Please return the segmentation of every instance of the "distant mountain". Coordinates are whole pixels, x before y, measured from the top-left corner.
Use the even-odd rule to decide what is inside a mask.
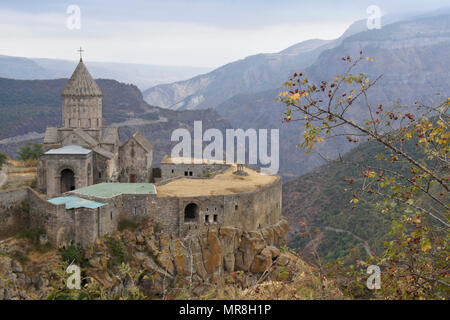
[[[188,79],[196,75],[208,72],[209,68],[182,66],[163,66],[140,64],[114,63],[101,62],[85,62],[94,78],[114,79],[120,82],[136,84],[142,90],[149,88],[158,84]],[[77,65],[77,61],[73,61],[53,59],[27,58],[0,55],[0,77],[23,80],[67,78],[71,74]]]
[[[322,52],[336,47],[346,38],[354,34],[367,30],[366,20],[361,20],[352,24],[340,38],[333,40],[321,40],[317,39],[309,40],[296,44],[278,53],[257,54],[225,65],[206,74],[200,75],[188,80],[180,81],[174,83],[158,85],[143,92],[145,100],[151,104],[170,109],[194,109],[215,108],[223,102],[237,94],[245,93],[252,93],[278,87],[292,73],[296,70],[308,67],[315,62]],[[392,15],[384,17],[381,21],[384,26],[404,18],[404,16]]]
[[[144,91],[144,98],[149,103],[174,110],[183,109],[196,109],[215,108],[222,102],[238,94],[259,91],[276,87],[282,82],[295,67],[305,67],[313,63],[321,52],[335,43],[333,42],[318,40],[310,40],[296,45],[278,53],[268,54],[258,54],[226,65],[206,74],[195,77],[191,79],[170,84],[159,85]]]
[[[193,130],[194,120],[201,120],[205,130],[209,128],[217,128],[224,130],[231,127],[230,123],[211,109],[198,111],[174,111],[151,106],[143,100],[142,94],[136,86],[122,83],[114,80],[97,79],[96,81],[103,93],[103,118],[105,127],[112,124],[120,126],[121,140],[125,140],[138,130],[144,134],[154,146],[154,161],[157,166],[164,156],[169,155],[172,148],[176,143],[170,141],[172,131],[181,127]],[[46,80],[17,80],[0,78],[0,151],[14,157],[19,147],[29,141],[42,142],[42,134],[47,126],[61,126],[61,98],[60,94],[68,79]]]
[[[343,40],[340,45],[332,49],[324,50],[313,64],[306,68],[299,68],[294,71],[302,71],[312,81],[329,80],[344,72],[347,65],[340,59],[345,56],[358,56],[361,49],[365,56],[373,57],[374,62],[365,62],[360,69],[355,69],[353,73],[363,72],[372,77],[383,75],[382,80],[370,91],[371,103],[389,103],[400,99],[402,103],[411,105],[417,100],[432,103],[450,95],[450,76],[447,71],[450,67],[450,15],[443,15],[414,19],[390,24],[379,30],[372,30],[358,33]],[[298,123],[282,124],[285,109],[281,103],[276,103],[274,99],[282,89],[280,87],[255,93],[239,94],[219,104],[215,109],[231,122],[234,127],[251,128],[280,128],[280,152],[282,173],[288,175],[300,175],[323,162],[316,152],[308,156],[295,148],[300,141],[304,127]],[[336,157],[338,152],[345,153],[349,146],[340,142],[340,140],[321,143],[319,151],[331,158]],[[355,104],[353,118],[364,119],[368,115]]]

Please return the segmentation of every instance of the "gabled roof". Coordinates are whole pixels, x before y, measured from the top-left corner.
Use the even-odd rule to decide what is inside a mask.
[[[76,134],[86,142],[93,147],[95,147],[97,144],[98,146],[98,141],[91,136],[86,132],[80,128],[76,128],[73,132]]]
[[[48,150],[50,151],[45,152],[45,154],[56,154],[60,155],[69,154],[77,155],[84,154],[88,154],[92,151],[88,149],[86,149],[78,145],[69,145],[60,148],[54,149]]]
[[[139,144],[148,152],[152,151],[153,147],[151,143],[138,131],[129,139],[128,140],[128,141],[123,144],[125,144],[133,138]]]
[[[102,92],[88,71],[81,58],[80,61],[68,82],[61,94],[63,96],[102,96]]]
[[[111,152],[104,149],[100,147],[96,147],[92,150],[95,152],[109,159],[112,159],[114,156],[115,155]]]

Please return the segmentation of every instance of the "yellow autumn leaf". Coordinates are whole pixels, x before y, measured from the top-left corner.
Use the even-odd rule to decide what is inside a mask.
[[[372,58],[368,57],[364,58],[368,61],[374,61]]]
[[[294,100],[299,100],[300,98],[300,94],[298,93],[294,93],[296,94],[291,95],[291,99]]]
[[[431,249],[431,244],[428,242],[426,242],[422,244],[422,251],[425,252],[430,249]]]
[[[369,179],[370,178],[372,178],[376,177],[376,173],[372,171],[371,170],[368,174]]]

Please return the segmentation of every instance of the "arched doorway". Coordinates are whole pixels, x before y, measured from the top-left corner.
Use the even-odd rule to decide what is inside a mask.
[[[187,222],[194,222],[197,220],[198,214],[199,208],[198,210],[198,205],[194,203],[190,203],[185,207],[184,216],[184,221]]]
[[[61,184],[60,182],[61,188],[61,193],[63,193],[74,190],[75,188],[75,176],[73,171],[69,169],[64,169],[61,173]]]

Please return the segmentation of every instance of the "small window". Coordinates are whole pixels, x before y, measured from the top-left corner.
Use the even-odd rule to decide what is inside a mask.
[[[174,172],[173,168],[171,171],[172,175]]]
[[[193,172],[191,171],[189,171],[189,176],[192,176],[193,174]]]
[[[88,126],[90,129],[91,125],[91,121],[92,120],[88,119]]]
[[[188,176],[188,171],[185,171],[184,174],[186,176]]]
[[[100,170],[98,173],[98,177],[101,178],[102,178],[102,173]]]
[[[205,223],[208,223],[209,221],[209,215],[205,215]]]
[[[78,120],[78,127],[81,127],[81,120]]]
[[[110,215],[110,220],[114,219],[113,218],[113,214],[111,210]]]
[[[209,208],[206,208],[206,211],[209,211]]]
[[[238,206],[239,205],[235,204],[235,210],[238,210]]]
[[[135,206],[133,209],[133,213],[135,216],[137,212],[137,208]]]
[[[216,214],[214,214],[213,218],[215,223],[216,222],[218,221],[218,215]]]

